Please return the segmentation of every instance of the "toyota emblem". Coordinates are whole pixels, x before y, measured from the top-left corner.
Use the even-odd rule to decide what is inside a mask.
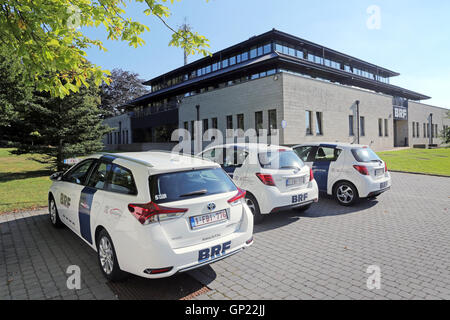
[[[208,210],[212,211],[212,209],[213,211],[216,207],[215,203],[209,203],[207,206]]]

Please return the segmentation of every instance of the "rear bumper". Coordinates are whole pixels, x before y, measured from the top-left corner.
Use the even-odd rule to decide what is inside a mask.
[[[389,173],[383,179],[373,180],[373,178],[369,177],[365,177],[364,181],[363,182],[358,189],[359,195],[362,198],[372,197],[383,193],[387,191],[391,188],[391,177]],[[385,186],[380,186],[385,183]]]
[[[318,201],[319,197],[319,193],[317,184],[315,180],[314,180],[309,188],[298,189],[287,192],[281,192],[275,187],[264,188],[262,192],[256,194],[252,192],[256,197],[262,214],[269,214],[273,212],[281,211],[287,209],[298,207],[305,206]],[[293,201],[294,197],[297,201],[295,202]]]
[[[122,241],[119,242],[115,241],[116,252],[120,268],[124,271],[146,278],[152,279],[169,277],[175,275],[176,273],[183,272],[204,266],[219,261],[237,253],[252,245],[253,233],[253,216],[249,208],[245,206],[245,213],[240,223],[240,227],[234,232],[225,236],[218,236],[212,240],[207,241],[190,246],[176,249],[172,248],[161,226],[155,225],[150,228],[145,229],[136,236],[127,232],[122,234]],[[149,275],[148,270],[159,270],[162,269],[168,269],[168,271]],[[207,252],[207,254],[202,254],[202,252]]]
[[[318,202],[318,199],[315,200],[307,201],[300,204],[292,205],[285,206],[281,207],[274,208],[270,213],[274,213],[276,212],[288,210],[302,207],[310,205],[316,202]]]
[[[390,190],[391,187],[387,187],[387,188],[377,191],[369,193],[367,197],[368,197],[368,198],[377,196],[389,190]]]

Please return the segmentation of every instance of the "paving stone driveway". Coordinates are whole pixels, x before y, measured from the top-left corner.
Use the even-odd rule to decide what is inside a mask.
[[[365,201],[352,208],[339,207],[333,200],[325,198],[305,213],[289,211],[270,216],[260,225],[255,227],[255,244],[246,251],[214,264],[171,279],[163,279],[158,281],[133,278],[123,285],[129,298],[141,298],[145,296],[153,298],[181,298],[204,286],[209,288],[193,299],[450,299],[450,179],[409,174],[393,173],[393,189],[374,201]],[[96,254],[68,230],[55,230],[50,226],[45,210],[15,214],[0,215],[0,299],[116,299],[121,297],[119,288],[106,284],[96,262]],[[66,270],[68,265],[79,265],[82,271],[82,290],[67,290],[66,283],[67,277]],[[367,290],[368,266],[377,265],[381,271],[381,290]],[[172,294],[157,294],[162,287],[173,290]],[[143,294],[147,287],[149,291],[158,289],[149,295]]]

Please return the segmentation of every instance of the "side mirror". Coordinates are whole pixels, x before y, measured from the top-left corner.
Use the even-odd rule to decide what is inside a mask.
[[[50,177],[50,180],[54,181],[58,181],[61,180],[63,173],[64,172],[55,172],[57,173],[53,173]]]

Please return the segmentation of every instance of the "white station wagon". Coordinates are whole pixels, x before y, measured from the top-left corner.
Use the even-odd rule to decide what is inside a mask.
[[[113,281],[122,279],[127,272],[147,278],[161,278],[202,266],[230,256],[251,245],[253,240],[253,216],[245,202],[245,192],[238,188],[220,166],[194,157],[177,155],[163,152],[108,154],[91,156],[74,166],[66,172],[52,175],[53,183],[49,191],[49,209],[51,223],[56,227],[66,225],[98,253],[98,260],[102,271],[106,278]]]

